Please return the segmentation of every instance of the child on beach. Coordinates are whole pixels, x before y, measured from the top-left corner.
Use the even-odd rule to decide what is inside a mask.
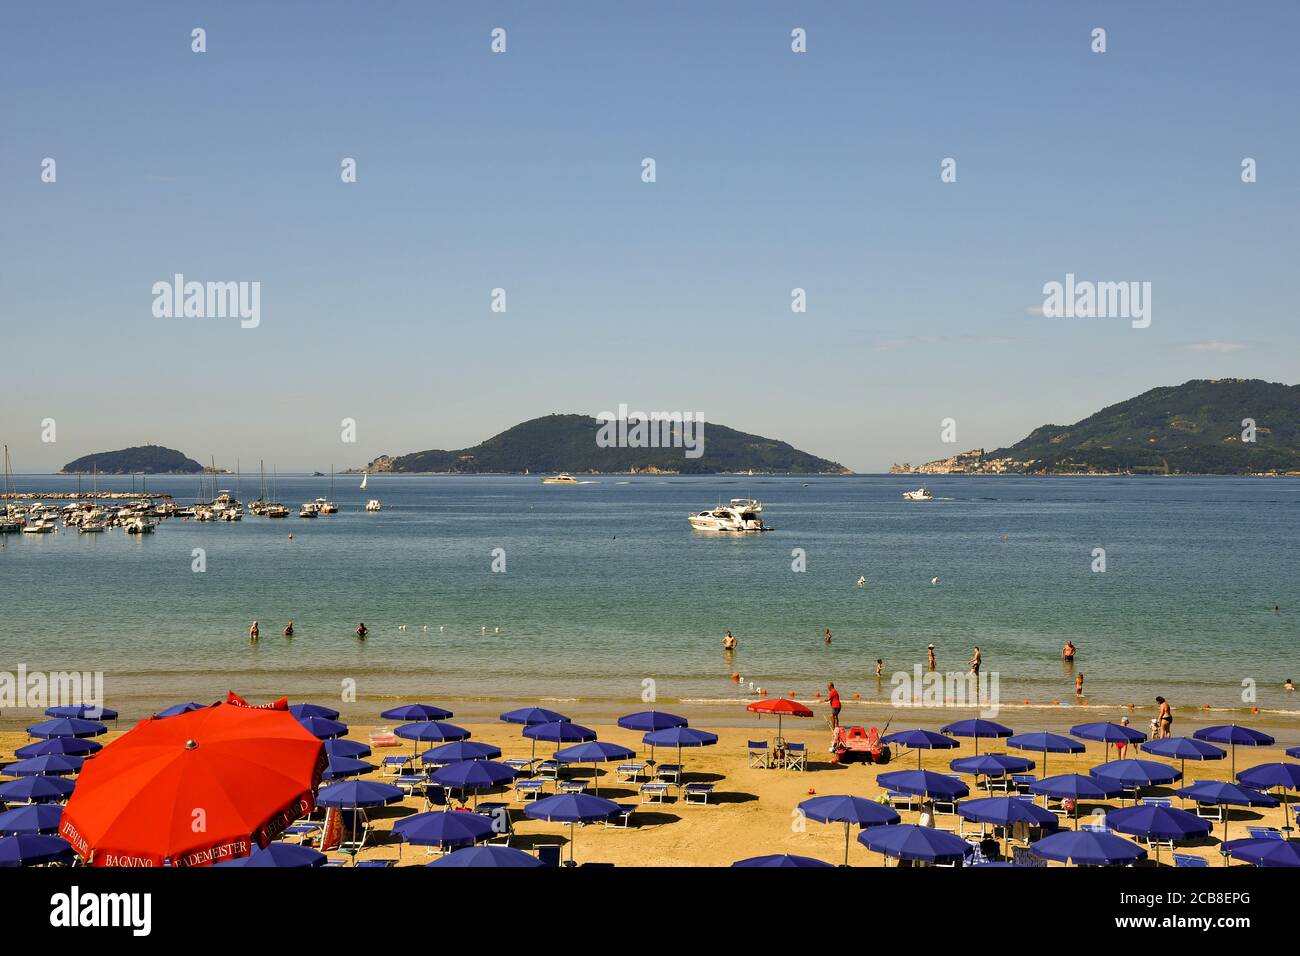
[[[249,640],[250,644],[256,644],[260,636],[258,622],[255,620],[251,625],[249,631]]]
[[[927,648],[928,668],[930,671],[934,671],[937,665],[936,663],[935,646],[932,642]]]
[[[875,672],[875,676],[879,679],[883,676],[883,659],[877,659],[876,664]]]
[[[1082,672],[1080,672],[1076,675],[1075,690],[1076,697],[1083,698],[1083,686],[1084,676]]]

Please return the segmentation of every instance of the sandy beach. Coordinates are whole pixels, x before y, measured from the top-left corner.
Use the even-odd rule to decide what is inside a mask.
[[[678,794],[661,803],[640,804],[632,786],[615,782],[612,763],[599,768],[600,796],[638,806],[628,830],[595,825],[576,828],[575,860],[630,866],[725,866],[744,857],[788,852],[839,863],[844,855],[844,827],[800,820],[792,811],[808,795],[850,794],[874,798],[883,792],[874,780],[878,771],[916,768],[915,751],[897,752],[888,766],[832,764],[823,706],[815,719],[785,721],[784,737],[809,744],[810,758],[808,772],[749,768],[746,741],[771,738],[777,729],[774,719],[730,711],[738,726],[711,724],[701,709],[682,706],[672,709],[691,718],[692,725],[718,732],[718,745],[682,751],[688,780],[714,782],[716,790],[708,805],[686,804]],[[374,831],[359,859],[395,859],[398,865],[423,865],[431,859],[425,849],[389,841],[387,833],[398,819],[421,811],[421,800],[411,799],[370,813]],[[486,800],[510,800],[515,833],[510,845],[527,850],[541,843],[561,843],[569,856],[569,827],[524,819],[519,798],[511,794],[480,797]],[[521,727],[473,717],[454,721],[472,732],[472,739],[499,745],[505,758],[529,757],[533,743],[520,735]],[[1298,728],[1262,728],[1278,737],[1277,747],[1237,748],[1236,769],[1284,759],[1283,749],[1300,741]],[[1229,838],[1245,837],[1247,825],[1283,826],[1283,809],[1228,809]],[[1105,758],[1102,745],[1090,742],[1082,755],[1048,755],[1048,774],[1086,772]],[[599,738],[642,751],[641,735],[618,728],[612,720],[591,720],[573,707],[573,717],[598,732]],[[921,752],[922,768],[948,772],[949,760],[976,753],[973,740],[962,740],[959,749]],[[1178,847],[1178,851],[1205,857],[1215,866],[1223,865],[1217,850],[1224,824],[1216,822],[1210,838]],[[1187,765],[1187,780],[1228,780],[1231,772],[1227,759]],[[885,861],[853,840],[849,843],[849,863],[855,866],[881,866]],[[962,716],[945,713],[942,721],[894,714],[893,730],[917,726],[937,729],[940,723]],[[1019,730],[1063,729],[1058,722],[1035,719],[1034,726],[1005,712],[999,718]],[[7,755],[29,741],[24,732],[0,731],[0,753]],[[349,739],[365,742],[378,723],[350,723]],[[410,741],[396,748],[376,749],[369,762],[377,763],[382,756],[412,752]],[[130,728],[133,722],[125,719],[97,740],[106,744]],[[567,771],[566,779],[592,780],[589,765]],[[956,831],[961,821],[955,816],[939,815],[936,825]],[[1081,818],[1100,806],[1119,807],[1115,800],[1080,805]],[[998,741],[981,740],[979,753],[1005,751]],[[1168,795],[1172,788],[1147,789],[1148,796]],[[917,813],[902,809],[903,822],[916,822]],[[1041,761],[1041,754],[1007,751]],[[1169,865],[1173,856],[1164,849],[1160,862]],[[661,749],[656,755],[659,761],[674,759]],[[538,754],[548,753],[548,745],[538,744]],[[1072,711],[1074,721],[1091,719]],[[1184,718],[1180,731],[1193,729]],[[377,771],[364,779],[383,779]],[[1130,748],[1126,756],[1144,756]]]

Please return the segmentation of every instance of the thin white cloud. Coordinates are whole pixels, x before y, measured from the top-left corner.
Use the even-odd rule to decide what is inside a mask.
[[[1194,342],[1183,346],[1184,350],[1200,353],[1218,353],[1223,354],[1236,352],[1246,349],[1247,345],[1243,343],[1214,341]]]

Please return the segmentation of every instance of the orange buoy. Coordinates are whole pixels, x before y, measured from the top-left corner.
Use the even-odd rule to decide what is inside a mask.
[[[1024,699],[1023,702],[1024,705],[1027,705],[1031,702],[1027,699]]]
[[[860,699],[860,694],[855,692],[853,695],[854,699]]]
[[[795,692],[792,690],[790,691],[789,692],[789,696],[790,698],[794,698],[796,696]]]
[[[732,672],[731,678],[733,681],[738,683],[740,680],[740,676],[738,672]]]

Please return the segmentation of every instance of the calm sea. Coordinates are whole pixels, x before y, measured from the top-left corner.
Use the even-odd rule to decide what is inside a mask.
[[[251,695],[336,696],[347,679],[366,697],[412,695],[434,699],[636,701],[650,679],[660,700],[736,700],[750,685],[807,696],[833,678],[848,698],[886,699],[891,686],[872,677],[878,657],[889,675],[923,661],[927,643],[936,643],[940,669],[960,669],[978,643],[1006,701],[1072,701],[1075,676],[1058,659],[1062,642],[1073,639],[1091,703],[1148,705],[1158,692],[1182,706],[1242,708],[1242,681],[1256,681],[1261,711],[1300,711],[1300,700],[1280,688],[1288,676],[1300,680],[1298,567],[1300,556],[1300,483],[1285,479],[932,477],[933,502],[911,504],[900,497],[917,477],[779,478],[601,477],[574,487],[543,486],[536,477],[377,477],[363,492],[352,475],[335,480],[338,516],[296,518],[298,503],[329,492],[329,478],[279,478],[279,494],[295,517],[206,524],[169,519],[152,535],[8,535],[0,548],[0,668],[103,670],[109,703],[212,700],[229,687]],[[686,524],[687,513],[741,495],[761,498],[771,533],[745,537],[696,534]],[[197,479],[153,478],[148,487],[193,502]],[[23,476],[19,490],[75,490],[75,478]],[[724,659],[719,641],[728,627],[740,640],[734,660]],[[131,479],[99,478],[99,490],[130,489]],[[262,642],[251,648],[245,634],[254,618],[262,627]],[[1094,548],[1105,548],[1106,572],[1094,572]],[[206,572],[193,572],[194,549],[205,550]],[[381,514],[361,510],[368,496],[384,501]],[[494,550],[504,552],[505,573],[493,572]],[[243,479],[242,498],[256,496],[256,480]],[[371,629],[363,644],[352,633],[361,620]],[[806,571],[794,572],[795,548],[805,556]],[[279,636],[292,618],[296,637]]]

